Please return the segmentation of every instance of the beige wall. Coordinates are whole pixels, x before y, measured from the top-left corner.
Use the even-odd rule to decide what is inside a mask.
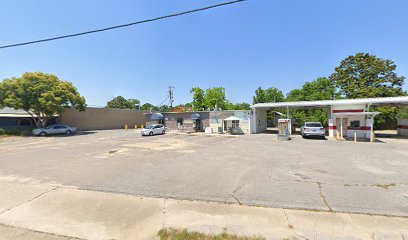
[[[126,109],[100,108],[95,108],[87,107],[84,112],[80,112],[74,109],[68,109],[64,111],[61,115],[61,124],[64,124],[75,127],[79,130],[96,130],[113,129],[117,129],[124,128],[125,125],[128,124],[129,128],[134,128],[135,125],[144,125],[146,121],[144,113],[148,112],[150,111],[145,111]]]
[[[209,112],[201,111],[197,111],[199,112],[180,112],[182,113],[174,112],[170,112],[160,113],[164,115],[165,119],[164,124],[168,129],[173,130],[178,130],[193,131],[194,129],[194,122],[191,118],[193,113],[194,114],[196,113],[200,114],[201,118],[201,130],[204,131],[206,127],[209,127]],[[157,124],[158,124],[158,121],[151,120],[151,115],[153,114],[146,114],[146,125]],[[180,130],[179,127],[177,123],[177,118],[182,118],[183,120],[183,125]]]
[[[238,132],[236,133],[247,134],[251,133],[250,130],[250,110],[227,110],[225,111],[210,112],[210,127],[212,128],[213,132],[218,132],[223,129],[223,120],[229,117],[234,116],[240,119]]]

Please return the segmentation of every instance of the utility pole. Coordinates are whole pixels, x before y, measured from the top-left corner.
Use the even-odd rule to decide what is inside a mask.
[[[171,112],[173,108],[173,101],[174,103],[173,95],[173,91],[172,89],[176,88],[172,86],[168,86],[169,89],[168,94],[170,109]]]

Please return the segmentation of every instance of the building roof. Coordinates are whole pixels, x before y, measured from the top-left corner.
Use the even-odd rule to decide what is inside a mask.
[[[284,107],[325,107],[335,105],[344,105],[367,104],[371,104],[375,105],[386,104],[408,104],[408,96],[402,96],[398,97],[394,97],[374,98],[347,99],[335,100],[329,100],[309,101],[287,102],[281,102],[259,103],[255,104],[250,107],[252,108],[261,108]]]
[[[6,107],[4,108],[0,108],[0,117],[32,117],[26,111],[22,110],[17,110],[12,108]]]

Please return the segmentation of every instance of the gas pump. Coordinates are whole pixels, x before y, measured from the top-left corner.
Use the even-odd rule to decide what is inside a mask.
[[[278,140],[285,141],[289,140],[291,139],[292,129],[292,123],[291,119],[278,119]]]

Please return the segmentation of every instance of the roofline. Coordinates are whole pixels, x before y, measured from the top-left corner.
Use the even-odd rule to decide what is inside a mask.
[[[196,111],[180,112],[162,112],[142,113],[145,114],[152,114],[156,113],[167,114],[175,114],[192,113],[214,113],[225,112],[229,112],[246,111],[252,111],[250,110],[223,110],[221,111]]]
[[[408,104],[408,96],[401,96],[397,97],[393,97],[373,98],[346,99],[336,100],[328,100],[308,101],[286,102],[279,102],[259,103],[249,106],[252,108],[250,109],[259,108],[284,107],[306,107],[308,106],[313,107],[339,105],[367,104]]]

